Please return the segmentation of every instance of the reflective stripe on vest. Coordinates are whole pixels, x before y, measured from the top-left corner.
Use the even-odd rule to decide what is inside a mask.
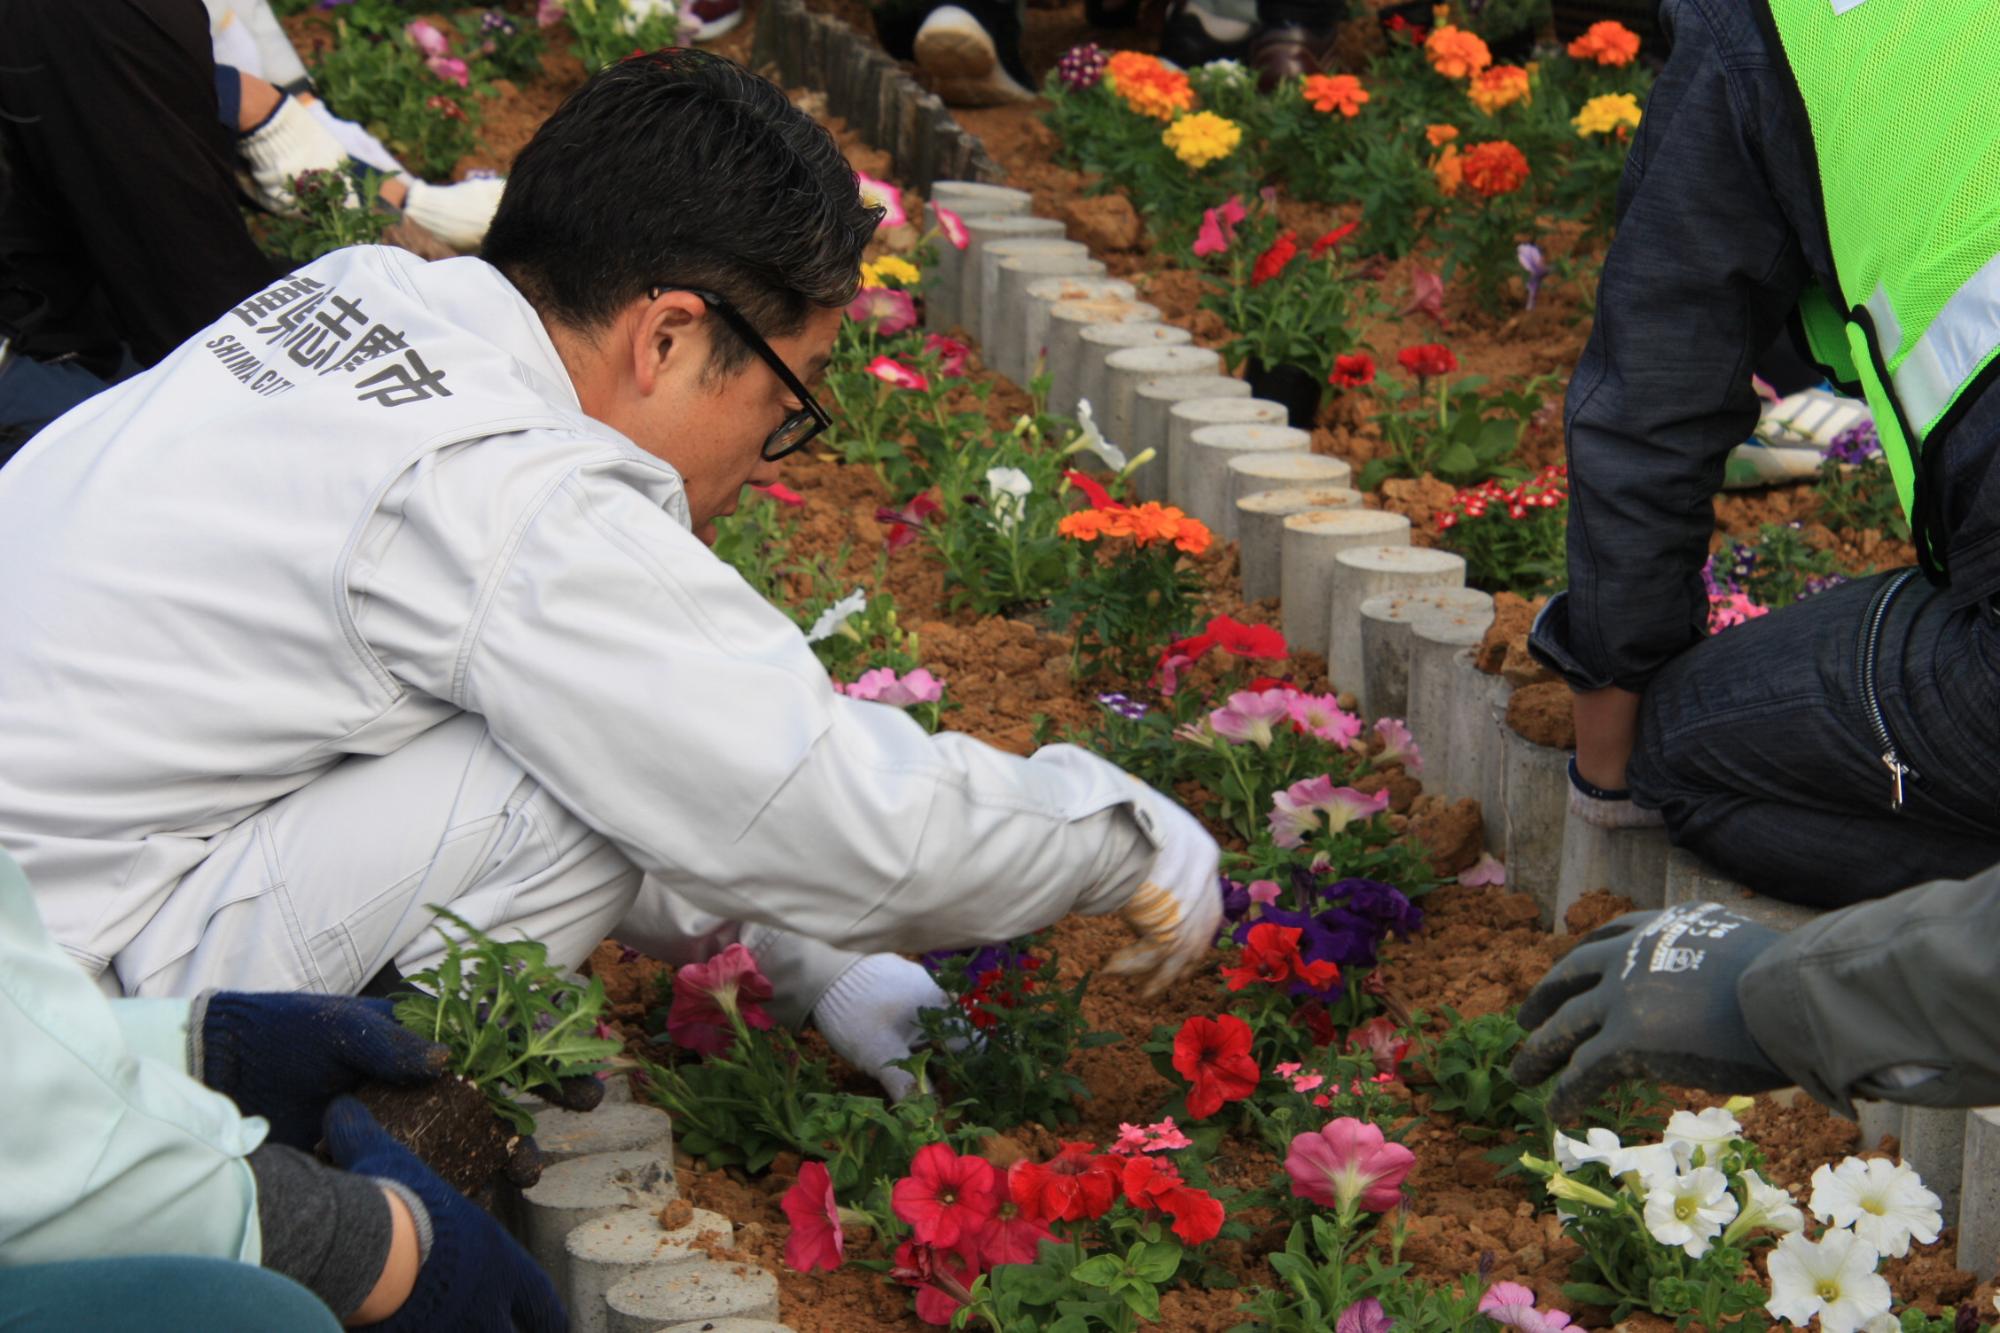
[[[2000,255],[1984,265],[1951,296],[1926,331],[1889,375],[1907,418],[1920,439],[1929,433],[1965,385],[2000,351]],[[1902,344],[1902,331],[1886,292],[1879,285],[1863,304],[1875,321],[1881,346],[1892,349]]]

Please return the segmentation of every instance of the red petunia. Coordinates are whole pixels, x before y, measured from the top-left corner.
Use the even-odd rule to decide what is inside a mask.
[[[1172,1166],[1152,1157],[1139,1156],[1127,1160],[1121,1181],[1127,1201],[1138,1209],[1162,1212],[1173,1218],[1172,1229],[1187,1244],[1201,1244],[1215,1237],[1226,1215],[1221,1204],[1205,1192],[1186,1185]]]
[[[897,1217],[910,1225],[918,1242],[942,1248],[957,1246],[967,1234],[976,1234],[992,1216],[997,1205],[994,1192],[994,1167],[982,1158],[958,1154],[945,1144],[930,1144],[917,1151],[908,1176],[896,1182],[892,1191],[892,1207]]]
[[[968,1237],[959,1249],[979,1267],[1010,1263],[1031,1263],[1038,1257],[1040,1243],[1054,1237],[1047,1227],[1028,1216],[1026,1211],[1010,1197],[1005,1179],[995,1174],[998,1192],[996,1211],[975,1236]]]
[[[1249,1097],[1262,1075],[1251,1053],[1253,1034],[1248,1024],[1236,1016],[1226,1014],[1213,1018],[1195,1015],[1184,1022],[1174,1041],[1173,1067],[1192,1085],[1188,1098],[1189,1114],[1199,1120],[1213,1114],[1225,1104]]]
[[[1439,344],[1421,344],[1401,349],[1397,357],[1399,363],[1408,373],[1421,378],[1447,374],[1458,370],[1457,358],[1449,349]]]
[[[1287,230],[1279,235],[1271,247],[1258,257],[1253,267],[1252,286],[1259,286],[1277,277],[1297,254],[1298,249],[1295,231]]]
[[[805,502],[803,497],[780,483],[771,483],[767,484],[753,484],[751,488],[764,494],[776,502],[789,507],[802,507]]]
[[[1394,1074],[1411,1046],[1410,1039],[1399,1035],[1396,1025],[1389,1018],[1378,1016],[1353,1028],[1348,1035],[1347,1048],[1350,1052],[1366,1051],[1371,1057],[1378,1073]]]
[[[1208,622],[1205,633],[1213,638],[1215,644],[1234,657],[1257,660],[1283,660],[1290,655],[1281,631],[1269,626],[1244,624],[1226,616],[1216,616]]]
[[[1092,508],[1101,511],[1122,509],[1126,507],[1112,499],[1105,487],[1086,474],[1075,470],[1069,470],[1064,473],[1066,479],[1083,493]]]
[[[781,1205],[792,1227],[785,1248],[785,1262],[797,1271],[808,1272],[820,1269],[831,1272],[840,1268],[844,1255],[844,1242],[834,1193],[827,1167],[821,1162],[807,1162],[800,1167],[796,1183],[784,1196]]]
[[[916,1313],[923,1322],[936,1326],[948,1326],[963,1302],[944,1287],[966,1291],[979,1274],[978,1264],[961,1252],[933,1247],[914,1240],[903,1241],[896,1251],[890,1276],[896,1280],[916,1287]]]
[[[1097,1155],[1089,1143],[1066,1142],[1057,1156],[1046,1163],[1017,1162],[1008,1172],[1008,1188],[1025,1217],[1040,1223],[1096,1219],[1112,1205],[1119,1185],[1119,1166],[1115,1159]]]
[[[1340,388],[1356,388],[1374,382],[1376,367],[1373,357],[1366,353],[1337,354],[1328,382]]]
[[[1257,982],[1279,986],[1295,979],[1323,992],[1340,978],[1338,965],[1328,960],[1305,960],[1298,947],[1303,930],[1264,922],[1251,927],[1238,967],[1222,970],[1228,989],[1234,991]]]
[[[1310,257],[1317,260],[1327,251],[1343,242],[1359,228],[1360,222],[1356,220],[1341,225],[1322,235],[1311,244]]]

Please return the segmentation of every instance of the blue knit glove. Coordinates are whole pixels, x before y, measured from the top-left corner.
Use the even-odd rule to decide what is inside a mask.
[[[466,1199],[384,1131],[359,1101],[342,1096],[326,1111],[324,1139],[333,1162],[345,1170],[399,1186],[420,1201],[422,1209],[411,1209],[417,1225],[422,1261],[410,1296],[390,1318],[365,1327],[389,1333],[563,1333],[569,1326],[566,1312],[550,1281],[524,1249],[489,1214]]]
[[[320,1124],[330,1100],[371,1080],[402,1085],[424,1083],[445,1073],[449,1051],[397,1023],[388,1000],[307,993],[252,993],[216,991],[198,997],[190,1019],[190,1066],[207,1086],[230,1097],[244,1113],[261,1116],[271,1123],[271,1140],[309,1152],[318,1140]]]

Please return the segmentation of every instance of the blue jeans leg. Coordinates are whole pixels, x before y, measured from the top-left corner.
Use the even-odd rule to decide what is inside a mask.
[[[0,1333],[128,1333],[272,1333],[338,1333],[341,1324],[318,1298],[287,1278],[254,1265],[221,1259],[185,1256],[138,1256],[92,1259],[0,1269]]]
[[[105,381],[72,362],[43,363],[24,356],[14,356],[0,370],[0,466],[4,464],[28,438],[57,417],[107,387]]]
[[[1930,879],[1968,875],[2000,862],[2000,784],[1988,744],[2000,744],[2000,657],[1983,610],[1954,610],[1919,578],[1906,583],[1890,603],[1876,654],[1876,695],[1897,754],[1920,776],[1906,780],[1904,806],[1891,811],[1892,783],[1862,684],[1863,632],[1890,574],[1855,581],[1711,638],[1672,662],[1650,684],[1642,704],[1639,741],[1628,774],[1637,801],[1662,812],[1674,841],[1762,893],[1827,908],[1887,894]]]

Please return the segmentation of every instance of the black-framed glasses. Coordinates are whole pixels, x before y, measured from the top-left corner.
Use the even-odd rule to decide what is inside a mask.
[[[722,316],[732,329],[771,369],[804,406],[793,412],[766,438],[760,454],[765,461],[777,461],[795,452],[831,425],[831,417],[801,381],[741,312],[723,296],[705,289],[661,286],[651,289],[650,299],[656,299],[666,291],[683,291],[695,295]]]

